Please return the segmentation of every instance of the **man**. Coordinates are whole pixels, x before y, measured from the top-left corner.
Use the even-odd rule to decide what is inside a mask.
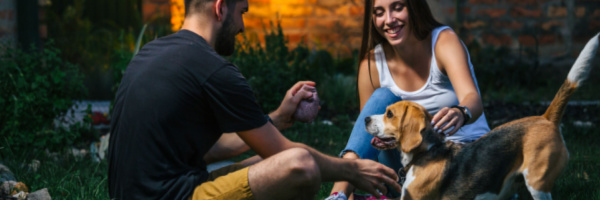
[[[236,35],[244,30],[242,15],[248,11],[248,0],[185,0],[186,17],[181,31],[146,44],[130,63],[124,76],[116,96],[112,119],[109,153],[109,192],[112,199],[312,199],[319,189],[322,182],[349,181],[358,188],[379,196],[377,190],[386,193],[385,183],[400,191],[400,186],[396,183],[397,177],[394,171],[374,161],[342,159],[325,155],[303,144],[288,141],[279,131],[289,127],[294,123],[291,117],[299,101],[310,96],[310,92],[299,89],[305,84],[314,86],[315,82],[301,81],[294,85],[286,94],[279,108],[269,115],[272,123],[265,117],[257,103],[247,82],[236,67],[219,56],[232,54]],[[206,169],[207,162],[235,155],[250,148],[265,160],[252,159],[208,173]]]

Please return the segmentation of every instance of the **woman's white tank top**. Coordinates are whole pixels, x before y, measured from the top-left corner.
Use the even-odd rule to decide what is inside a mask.
[[[433,30],[432,35],[432,56],[428,79],[424,86],[418,90],[409,92],[401,89],[396,85],[392,77],[386,61],[385,54],[381,45],[376,45],[374,53],[381,87],[389,88],[395,95],[400,97],[404,100],[412,101],[418,103],[426,108],[430,114],[435,115],[441,108],[453,106],[459,104],[457,97],[449,78],[440,71],[435,58],[435,46],[440,32],[446,29],[451,29],[447,26],[442,26]],[[490,131],[484,112],[474,123],[464,126],[454,135],[446,137],[446,140],[451,140],[457,142],[469,142],[477,139],[486,133]],[[472,77],[479,93],[479,90],[470,57],[467,50],[468,62]],[[463,43],[463,47],[466,48]]]

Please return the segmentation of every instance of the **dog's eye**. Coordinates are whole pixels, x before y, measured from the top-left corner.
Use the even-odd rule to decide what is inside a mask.
[[[390,111],[388,111],[386,115],[387,118],[392,118],[393,117],[393,113]]]

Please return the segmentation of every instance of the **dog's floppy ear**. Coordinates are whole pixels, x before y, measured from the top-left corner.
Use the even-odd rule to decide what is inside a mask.
[[[400,126],[402,130],[400,130],[402,134],[401,143],[401,150],[404,152],[409,152],[413,150],[421,145],[423,139],[421,133],[422,130],[426,128],[425,119],[426,116],[421,109],[419,109],[413,106],[407,106],[406,110],[403,114],[405,115],[401,117],[405,119],[400,121]]]

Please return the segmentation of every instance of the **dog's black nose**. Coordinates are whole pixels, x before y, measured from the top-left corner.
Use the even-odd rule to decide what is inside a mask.
[[[369,124],[371,122],[371,118],[370,117],[366,117],[365,120],[365,124]]]

